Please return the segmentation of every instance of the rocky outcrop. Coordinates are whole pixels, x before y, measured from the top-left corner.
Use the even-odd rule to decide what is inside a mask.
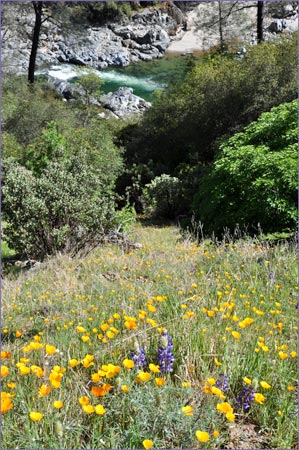
[[[80,65],[88,65],[97,69],[101,69],[111,66],[127,66],[132,62],[149,60],[162,57],[170,43],[170,39],[180,30],[184,21],[184,15],[181,10],[174,5],[167,5],[161,8],[147,8],[134,14],[130,18],[117,23],[108,23],[103,26],[89,26],[85,23],[80,23],[73,29],[66,29],[66,25],[58,19],[43,22],[37,57],[37,68],[47,65],[61,63],[68,63]],[[34,21],[34,15],[32,5],[27,4],[3,4],[3,23],[2,70],[6,72],[23,72],[27,70],[31,44],[31,37]]]
[[[91,96],[88,98],[89,103],[103,108],[104,110],[99,113],[98,116],[105,119],[116,118],[127,118],[131,116],[142,114],[147,108],[151,107],[151,103],[146,101],[142,98],[134,94],[132,88],[124,87],[120,87],[117,91],[102,95],[100,99],[97,99]],[[79,84],[73,84],[67,81],[60,80],[49,76],[49,81],[60,95],[66,100],[71,102],[76,101],[86,102],[86,94]]]
[[[103,107],[108,109],[112,111],[116,116],[123,118],[128,116],[142,113],[151,106],[151,103],[147,102],[143,99],[133,94],[133,88],[121,87],[117,91],[102,96],[101,101]]]
[[[74,27],[61,16],[49,15],[51,19],[43,21],[37,57],[37,69],[59,63],[69,63],[82,66],[88,65],[97,69],[101,69],[111,66],[126,66],[133,62],[150,60],[162,57],[167,49],[179,53],[187,53],[196,50],[204,51],[219,43],[218,16],[218,5],[214,2],[168,2],[163,5],[143,9],[120,21],[98,26],[92,25],[86,21],[78,21]],[[21,73],[27,71],[31,45],[31,39],[35,17],[31,2],[2,2],[2,73]],[[297,2],[276,1],[278,2],[265,2],[264,39],[270,39],[285,32],[292,32],[298,29],[298,7]],[[242,20],[236,21],[228,19],[225,28],[225,39],[241,39],[243,43],[255,43],[256,29],[256,2],[252,2],[253,8],[244,10]],[[212,21],[211,13],[217,18]],[[209,26],[203,24],[209,21]],[[248,18],[247,29],[245,23]]]

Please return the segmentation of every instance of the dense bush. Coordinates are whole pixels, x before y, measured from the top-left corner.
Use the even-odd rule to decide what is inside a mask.
[[[107,190],[98,170],[93,170],[86,160],[85,153],[67,159],[62,157],[54,161],[50,161],[40,175],[36,176],[30,171],[11,159],[3,162],[3,217],[6,222],[5,239],[9,246],[22,254],[36,258],[43,258],[48,255],[61,251],[74,253],[88,245],[93,245],[99,242],[108,231],[113,228],[114,212],[114,199]]]
[[[89,165],[100,171],[102,183],[109,189],[113,188],[117,177],[122,171],[122,150],[114,144],[113,128],[111,122],[107,123],[106,121],[96,119],[90,121],[90,123],[76,129],[70,129],[63,134],[66,138],[66,149],[67,153],[76,155],[81,153],[83,150],[86,154],[86,159]]]
[[[2,106],[2,117],[3,121],[2,126],[2,130],[12,135],[19,145],[24,147],[30,144],[40,136],[42,129],[46,128],[48,123],[55,120],[59,127],[59,131],[63,132],[69,129],[76,129],[78,125],[78,119],[76,116],[76,111],[68,104],[62,101],[61,97],[51,89],[48,85],[38,81],[34,83],[34,86],[28,86],[25,76],[11,76],[3,79]]]
[[[182,191],[181,183],[179,179],[163,173],[162,175],[154,178],[150,183],[145,186],[143,193],[148,212],[155,217],[169,218],[171,219],[175,217],[178,212],[181,203]]]
[[[83,112],[74,105],[67,105],[42,83],[38,83],[30,89],[21,77],[13,77],[4,83],[3,106],[3,153],[4,159],[3,170],[3,215],[7,223],[5,234],[7,243],[18,252],[33,257],[41,258],[58,251],[75,252],[84,247],[100,241],[105,233],[113,228],[124,229],[133,219],[126,210],[115,215],[115,181],[123,169],[122,150],[114,144],[113,124],[98,118],[95,111],[90,110],[83,123],[81,116]],[[87,94],[94,79],[87,78],[85,89]]]
[[[154,106],[144,116],[140,126],[135,128],[128,143],[127,154],[136,162],[144,162],[151,158],[164,171],[172,174],[177,165],[183,162],[195,164],[200,161],[209,163],[213,160],[218,141],[224,135],[228,136],[241,129],[261,114],[282,103],[291,101],[297,97],[297,36],[295,32],[291,37],[275,42],[248,47],[246,55],[240,62],[235,55],[209,55],[199,60],[190,71],[183,83],[172,86],[160,95]]]
[[[297,127],[298,121],[297,100],[274,108],[269,113],[265,113],[255,122],[246,127],[242,133],[238,133],[221,145],[218,156],[208,173],[199,181],[198,192],[193,203],[197,219],[203,223],[205,231],[220,234],[227,228],[234,229],[238,223],[240,227],[245,227],[251,232],[256,232],[259,224],[263,232],[281,231],[295,228],[297,221],[297,145],[298,135]]]

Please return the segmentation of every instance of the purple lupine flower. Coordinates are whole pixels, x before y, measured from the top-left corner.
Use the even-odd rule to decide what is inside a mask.
[[[270,281],[270,283],[273,284],[275,280],[275,273],[272,271],[271,270],[269,275]]]
[[[145,351],[144,350],[139,344],[136,339],[134,345],[135,349],[134,350],[130,350],[130,358],[133,360],[136,367],[146,367],[147,364],[146,359]]]
[[[168,332],[165,329],[161,334],[159,342],[158,353],[158,362],[160,369],[160,373],[172,372],[173,370],[174,357],[172,353],[173,345],[172,339]]]
[[[243,389],[240,395],[236,399],[238,407],[242,408],[244,412],[248,412],[250,408],[251,404],[254,400],[254,396],[255,390],[253,386],[248,386],[250,387],[243,387]]]
[[[218,379],[217,380],[215,384],[216,387],[220,389],[224,392],[228,390],[228,385],[229,377],[227,375],[221,374],[220,374]]]

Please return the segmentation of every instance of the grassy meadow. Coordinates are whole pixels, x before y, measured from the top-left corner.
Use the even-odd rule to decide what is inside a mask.
[[[3,281],[1,374],[2,378],[2,448],[252,448],[295,448],[297,439],[297,252],[295,242],[272,246],[247,239],[216,244],[206,241],[197,244],[187,237],[181,238],[178,228],[145,226],[137,224],[132,232],[131,239],[142,244],[140,248],[125,249],[111,244],[95,250],[86,256],[74,259],[61,255],[15,277],[6,276]]]

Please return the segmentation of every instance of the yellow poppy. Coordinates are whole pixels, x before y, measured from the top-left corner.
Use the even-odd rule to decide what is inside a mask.
[[[149,367],[150,371],[154,373],[160,373],[160,371],[159,366],[151,363],[150,362]]]
[[[222,402],[224,403],[219,403],[216,405],[216,409],[220,412],[225,413],[231,413],[233,412],[233,408],[231,406],[228,402]]]
[[[78,400],[80,404],[80,405],[85,406],[83,405],[88,405],[90,403],[90,399],[86,396],[83,396],[78,399]]]
[[[142,371],[138,373],[137,377],[135,377],[135,381],[139,384],[143,382],[145,382],[149,380],[151,376],[149,372],[144,372]]]
[[[88,404],[89,405],[83,405],[82,408],[86,414],[93,414],[91,413],[95,412],[95,408],[93,406]]]
[[[260,383],[261,387],[263,387],[265,389],[270,389],[271,387],[271,385],[264,381],[261,381]]]
[[[122,385],[121,388],[123,392],[127,393],[132,389],[130,387],[126,385]]]
[[[135,364],[133,360],[131,359],[124,359],[123,362],[123,366],[128,369],[129,369],[133,368]]]
[[[192,416],[193,414],[194,408],[192,406],[188,405],[183,407],[182,408],[182,412],[187,416]]]
[[[11,396],[7,393],[3,391],[1,393],[1,414],[5,414],[8,411],[13,408],[13,404],[11,401]]]
[[[1,378],[3,378],[9,375],[9,370],[7,366],[3,365],[1,365]]]
[[[39,390],[39,397],[43,397],[49,394],[51,390],[51,387],[45,384],[42,384],[42,385]]]
[[[144,448],[147,450],[151,448],[152,448],[153,444],[153,441],[148,439],[144,440],[142,443]]]
[[[159,377],[155,378],[155,382],[158,387],[161,387],[165,384],[166,380],[165,378],[157,378]]]
[[[51,355],[55,353],[56,353],[57,350],[55,346],[50,345],[46,345],[46,354]]]
[[[43,418],[43,414],[39,412],[32,411],[29,416],[30,418],[33,422],[37,422],[41,420]]]
[[[254,395],[254,399],[257,403],[262,404],[264,403],[262,402],[264,402],[266,398],[262,395],[264,394],[259,393],[255,393]]]
[[[197,430],[195,434],[196,434],[196,438],[197,438],[199,442],[203,442],[203,443],[207,442],[210,438],[210,437],[209,433],[208,433],[204,431]]]
[[[61,401],[54,401],[53,404],[54,408],[59,409],[63,407],[63,402]]]
[[[104,415],[106,412],[105,407],[104,409],[103,405],[99,404],[95,406],[95,410],[96,414],[100,415]]]

